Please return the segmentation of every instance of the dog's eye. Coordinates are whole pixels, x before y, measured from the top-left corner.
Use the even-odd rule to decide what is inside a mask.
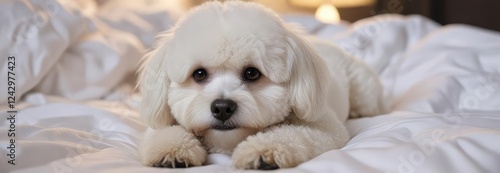
[[[260,78],[261,74],[259,70],[253,67],[250,67],[246,68],[243,75],[245,80],[250,81],[254,81]]]
[[[192,77],[193,75],[193,79],[197,82],[201,82],[205,80],[208,76],[208,74],[205,69],[201,68],[199,69],[198,69],[194,71]]]

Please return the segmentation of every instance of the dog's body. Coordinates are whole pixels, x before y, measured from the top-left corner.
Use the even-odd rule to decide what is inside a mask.
[[[149,126],[141,147],[142,162],[147,166],[175,167],[198,166],[203,164],[208,153],[221,153],[232,154],[233,164],[236,168],[253,169],[267,169],[293,167],[324,152],[343,147],[350,139],[344,124],[349,115],[362,116],[370,116],[388,112],[382,93],[382,87],[376,76],[366,66],[334,46],[313,39],[310,46],[289,24],[284,24],[275,13],[255,3],[231,1],[226,3],[209,2],[191,11],[177,23],[175,27],[163,34],[153,50],[147,54],[140,72],[140,87],[143,98],[141,112]]]

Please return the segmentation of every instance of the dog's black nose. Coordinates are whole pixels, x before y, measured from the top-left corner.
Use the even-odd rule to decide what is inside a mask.
[[[226,99],[217,99],[213,101],[211,105],[211,111],[214,117],[219,120],[224,121],[225,121],[231,117],[236,110],[237,106],[237,105],[234,101]]]

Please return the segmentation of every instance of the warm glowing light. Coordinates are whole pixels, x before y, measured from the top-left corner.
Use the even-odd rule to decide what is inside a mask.
[[[327,23],[337,23],[340,21],[340,17],[337,8],[331,4],[325,3],[327,4],[322,4],[316,11],[315,16],[319,21]]]
[[[326,2],[328,2],[332,3],[335,7],[342,8],[358,7],[362,6],[366,6],[374,4],[377,0],[287,0],[287,1],[295,6],[297,6],[309,8],[315,8]]]

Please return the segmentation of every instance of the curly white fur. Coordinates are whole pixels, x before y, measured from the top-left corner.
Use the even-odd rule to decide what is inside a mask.
[[[255,3],[231,1],[225,3],[217,2],[209,2],[190,11],[170,30],[161,35],[154,49],[144,57],[144,61],[140,71],[140,89],[143,97],[141,112],[149,128],[141,145],[141,156],[144,164],[150,166],[176,167],[176,162],[189,166],[201,166],[206,158],[207,152],[232,154],[233,165],[238,168],[254,169],[261,168],[263,163],[283,168],[295,166],[324,152],[343,147],[350,138],[344,124],[349,114],[357,116],[370,116],[388,112],[387,103],[383,100],[382,87],[377,78],[367,66],[332,45],[313,39],[306,40],[292,25],[284,23],[275,13]],[[213,101],[220,98],[233,100],[239,106],[233,116],[224,123],[233,125],[237,129],[229,130],[217,130],[212,127],[218,120],[211,113],[210,106]],[[262,77],[252,82],[242,80],[242,72],[248,67],[255,67],[262,73]],[[204,83],[196,82],[192,77],[193,71],[199,68],[205,68],[209,77]]]

